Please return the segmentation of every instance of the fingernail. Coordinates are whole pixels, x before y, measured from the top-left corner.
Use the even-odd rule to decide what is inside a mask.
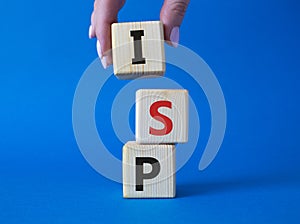
[[[109,55],[107,55],[101,58],[101,62],[104,68],[105,69],[111,65],[112,63],[112,57]]]
[[[96,46],[98,55],[100,59],[103,57],[102,51],[101,50],[101,46],[99,40],[97,40]]]
[[[170,39],[171,42],[174,47],[178,47],[180,35],[179,32],[179,27],[177,27],[179,26],[175,27],[171,30]]]
[[[92,30],[93,28],[91,24],[89,27],[89,39],[92,39]]]
[[[101,46],[99,40],[97,40],[97,52],[102,64],[105,69],[111,65],[112,63],[112,56],[111,51],[107,52],[104,56],[101,49]]]

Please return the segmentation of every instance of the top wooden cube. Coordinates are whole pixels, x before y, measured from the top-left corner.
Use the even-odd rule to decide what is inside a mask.
[[[112,24],[112,47],[114,74],[121,79],[131,79],[143,76],[157,76],[165,74],[165,62],[164,41],[163,24],[159,21],[152,21],[148,22],[116,23]]]

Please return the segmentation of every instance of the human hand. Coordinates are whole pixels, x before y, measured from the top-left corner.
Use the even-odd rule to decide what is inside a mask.
[[[89,29],[89,37],[92,38],[97,37],[97,51],[102,63],[103,67],[106,68],[112,64],[111,45],[111,24],[117,22],[117,18],[119,10],[121,9],[125,2],[125,0],[95,0],[94,5],[94,10],[91,16],[91,25]],[[179,28],[181,24],[184,17],[185,13],[190,0],[165,0],[160,13],[160,19],[164,26],[165,41],[175,47],[177,47],[179,42]]]

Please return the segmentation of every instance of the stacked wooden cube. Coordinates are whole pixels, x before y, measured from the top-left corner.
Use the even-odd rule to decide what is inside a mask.
[[[136,138],[136,142],[127,142],[123,148],[123,196],[126,198],[168,198],[175,197],[176,191],[176,185],[175,144],[187,142],[188,138],[188,90],[149,89],[141,89],[136,92],[136,128],[135,132]],[[116,23],[112,25],[112,41],[114,72],[117,77],[121,79],[130,79],[145,76],[150,77],[165,74],[165,68],[164,37],[162,23],[158,21],[152,22]]]

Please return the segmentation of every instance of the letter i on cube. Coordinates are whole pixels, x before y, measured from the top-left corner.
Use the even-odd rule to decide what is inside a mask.
[[[147,77],[160,76],[165,73],[165,62],[164,41],[163,26],[160,21],[152,21],[148,22],[116,23],[112,24],[112,49],[114,69],[114,74],[120,79],[129,79],[141,77]]]

